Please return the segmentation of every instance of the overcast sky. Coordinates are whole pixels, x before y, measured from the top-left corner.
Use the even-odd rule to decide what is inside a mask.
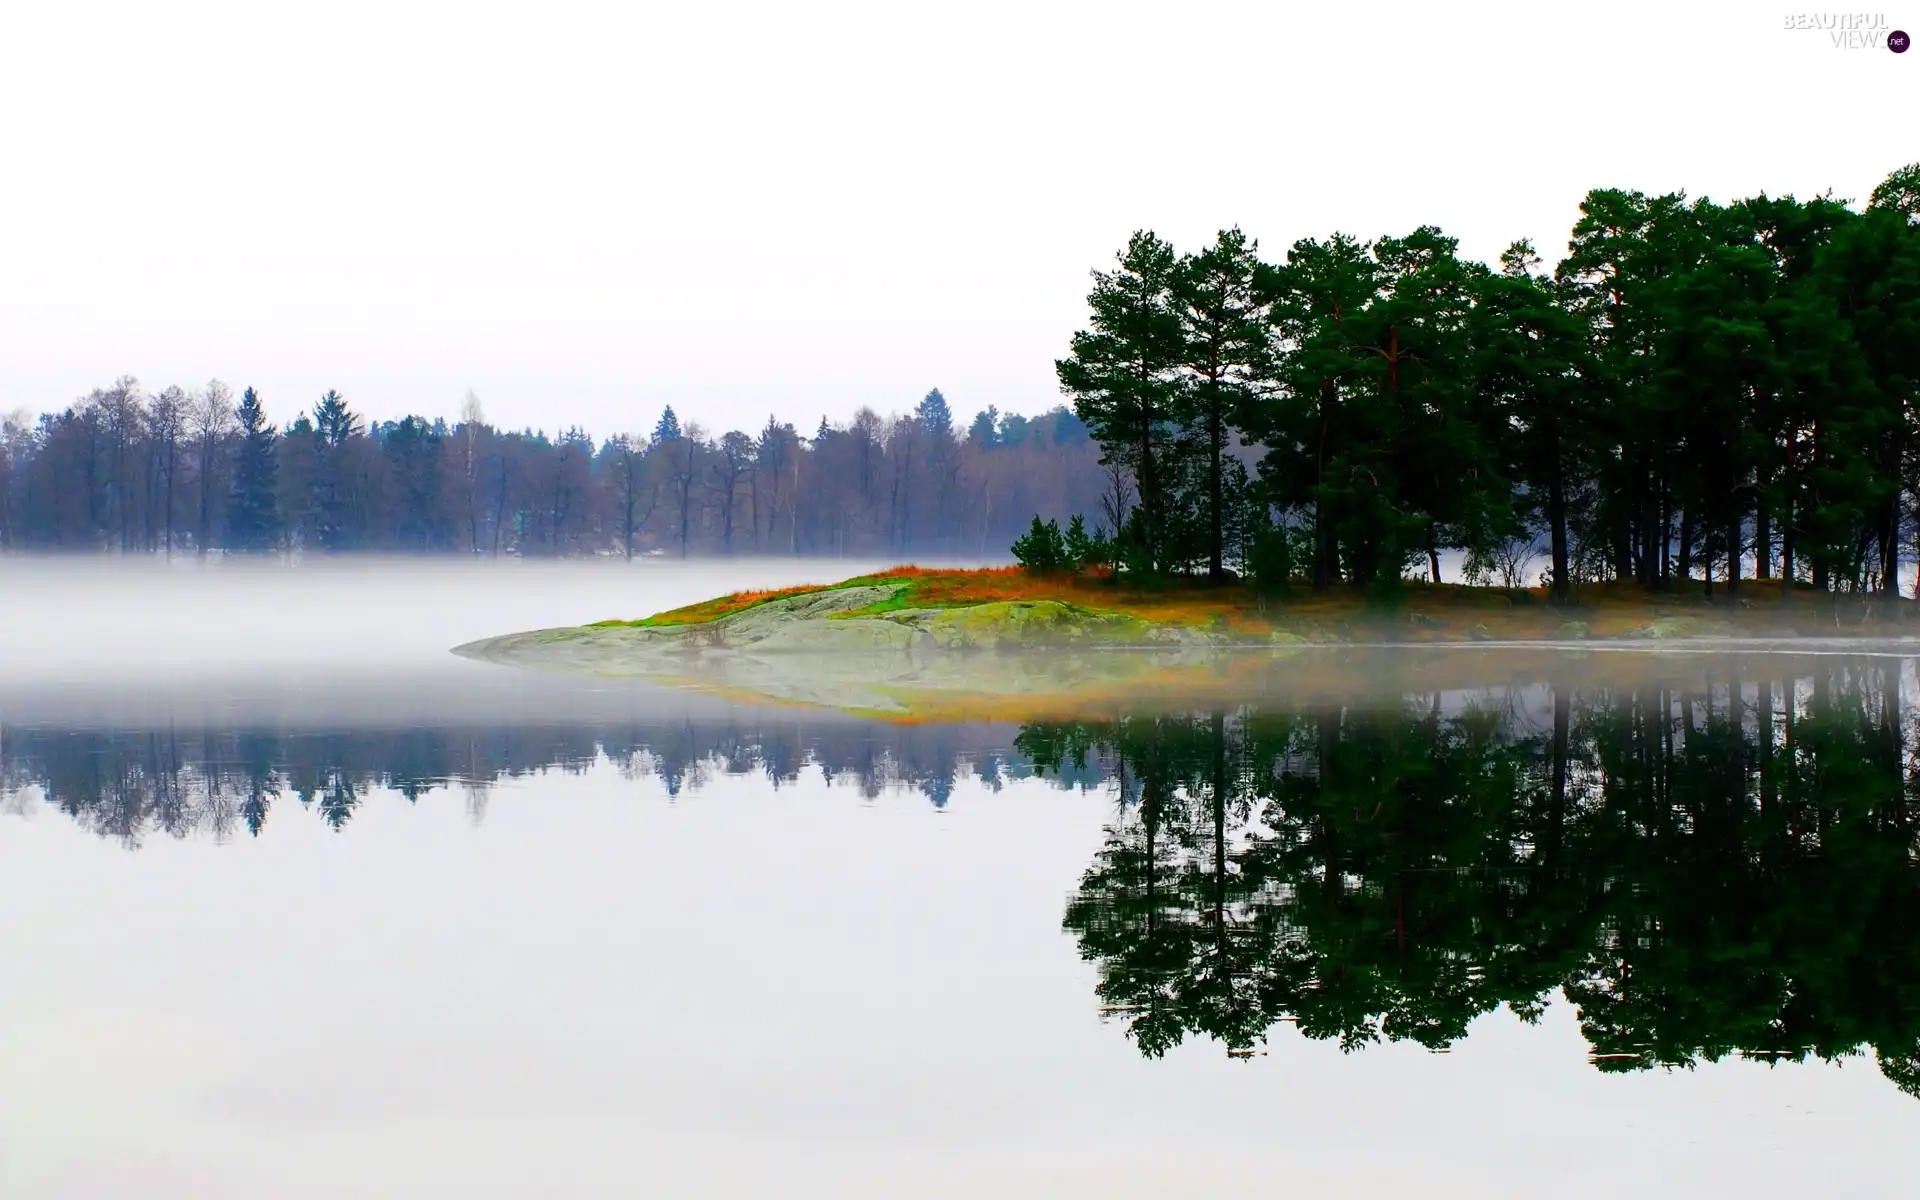
[[[1790,6],[1761,4],[1394,5],[947,3],[279,5],[177,1],[133,5],[15,4],[0,30],[0,410],[55,408],[125,372],[147,385],[255,384],[281,422],[332,386],[372,416],[453,415],[471,386],[496,424],[644,430],[665,402],[710,427],[904,408],[938,385],[963,417],[986,405],[1033,412],[1058,400],[1051,365],[1082,318],[1088,279],[1136,227],[1153,227],[1186,248],[1237,222],[1277,256],[1294,239],[1342,230],[1366,237],[1436,222],[1482,258],[1522,235],[1557,254],[1585,189],[1607,185],[1729,198],[1761,190],[1862,198],[1892,168],[1920,157],[1920,53],[1837,49],[1827,32],[1786,30]],[[1920,31],[1920,4],[1885,10],[1888,27]]]

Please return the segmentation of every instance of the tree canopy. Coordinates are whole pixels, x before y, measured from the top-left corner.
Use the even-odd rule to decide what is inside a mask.
[[[1593,580],[1732,591],[1745,579],[1863,592],[1897,592],[1902,559],[1920,558],[1920,164],[1892,173],[1865,205],[1762,195],[1729,203],[1612,189],[1588,192],[1563,257],[1550,271],[1529,242],[1517,242],[1492,265],[1462,259],[1455,240],[1431,225],[1365,242],[1343,234],[1299,240],[1272,263],[1237,228],[1184,255],[1150,230],[1133,234],[1110,271],[1095,271],[1087,322],[1056,367],[1061,387],[1137,500],[1116,532],[1122,569],[1223,575],[1250,567],[1261,539],[1283,538],[1292,548],[1269,559],[1299,566],[1313,585],[1391,594],[1411,571],[1439,580],[1442,551],[1463,552],[1470,573],[1536,557],[1556,598]]]

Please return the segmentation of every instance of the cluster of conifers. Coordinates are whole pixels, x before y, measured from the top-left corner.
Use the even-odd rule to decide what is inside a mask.
[[[1110,459],[1124,466],[1138,490],[1119,537],[1122,564],[1142,571],[1224,573],[1258,559],[1324,587],[1341,580],[1390,592],[1411,568],[1439,577],[1442,550],[1465,550],[1470,573],[1515,575],[1537,556],[1556,595],[1587,579],[1730,588],[1754,576],[1836,590],[1897,590],[1903,533],[1913,530],[1920,458],[1920,164],[1893,173],[1860,208],[1832,198],[1754,197],[1727,204],[1612,189],[1587,194],[1564,258],[1549,269],[1526,242],[1515,242],[1494,266],[1461,259],[1454,240],[1431,226],[1365,243],[1342,235],[1297,242],[1273,264],[1237,229],[1184,256],[1150,231],[1134,234],[1112,271],[1095,273],[1091,321],[1058,364],[1059,380]]]

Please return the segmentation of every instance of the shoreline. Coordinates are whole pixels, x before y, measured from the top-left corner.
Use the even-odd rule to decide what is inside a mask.
[[[1641,606],[1635,623],[1610,613],[1616,633],[1564,635],[1564,611],[1519,613],[1539,634],[1525,637],[1520,620],[1478,621],[1466,627],[1421,614],[1345,614],[1345,620],[1314,620],[1310,606],[1268,608],[1260,631],[1204,610],[1173,608],[1164,594],[1149,594],[1129,611],[1078,604],[1082,596],[968,600],[927,606],[929,587],[980,591],[980,584],[1032,585],[1002,572],[944,572],[724,597],[660,616],[506,634],[466,643],[451,651],[462,658],[533,671],[636,678],[745,701],[819,707],[887,719],[1007,719],[1135,704],[1228,703],[1243,697],[1303,687],[1341,692],[1369,686],[1369,677],[1420,677],[1440,687],[1563,672],[1604,657],[1604,674],[1637,655],[1645,662],[1750,655],[1920,657],[1920,629],[1904,625],[1813,634],[1782,629],[1778,614],[1760,614],[1752,629],[1668,612],[1668,604]],[[1155,606],[1193,618],[1186,623],[1145,617]],[[1494,625],[1523,636],[1493,636]]]

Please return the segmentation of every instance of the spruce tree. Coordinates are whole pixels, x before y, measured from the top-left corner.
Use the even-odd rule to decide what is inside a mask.
[[[235,409],[240,435],[229,502],[228,530],[230,548],[247,554],[269,551],[277,541],[281,529],[276,500],[276,432],[267,420],[262,403],[252,387],[247,388]]]
[[[669,405],[665,407],[650,437],[650,446],[679,441],[683,436],[680,424],[673,408]]]
[[[313,410],[313,476],[316,526],[315,540],[320,549],[345,550],[354,547],[354,509],[350,479],[349,442],[364,432],[364,424],[336,390],[328,390]]]
[[[935,388],[929,391],[916,407],[915,416],[925,433],[938,438],[951,437],[953,429],[953,418],[950,406],[939,389]]]

